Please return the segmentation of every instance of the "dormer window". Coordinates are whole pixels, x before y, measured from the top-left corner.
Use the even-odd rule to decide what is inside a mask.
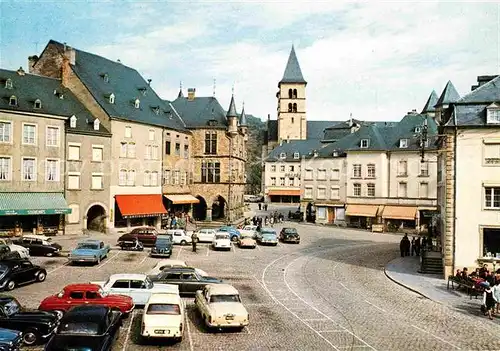
[[[104,81],[104,82],[108,83],[109,81],[109,75],[106,73],[101,75]]]
[[[109,102],[110,104],[114,104],[115,102],[115,96],[112,92],[109,96]]]
[[[5,88],[7,89],[11,89],[13,88],[13,84],[11,79],[10,78],[6,80],[5,84]]]
[[[429,141],[430,140],[426,139],[422,142],[421,140],[420,145],[420,147],[428,148],[429,146]]]
[[[369,146],[369,141],[371,140],[367,139],[361,139],[360,146],[362,148],[368,148]]]
[[[286,157],[286,153],[280,153],[280,159],[285,159]]]
[[[93,123],[94,130],[99,130],[100,123],[99,119],[95,119]]]
[[[144,96],[146,96],[147,88],[143,87],[138,89],[142,94]]]
[[[134,103],[135,108],[138,109],[140,108],[140,100],[138,99],[136,99]]]
[[[399,147],[402,148],[407,148],[408,146],[408,139],[400,139]]]
[[[500,106],[494,103],[487,107],[487,124],[500,124]]]
[[[37,109],[41,109],[42,105],[42,104],[40,99],[36,99],[34,103],[34,108]]]
[[[416,133],[420,133],[421,132],[421,128],[422,127],[418,126],[417,127],[416,126],[414,130],[415,132]]]
[[[300,155],[298,152],[295,152],[294,155],[294,159],[299,159]]]
[[[152,107],[153,112],[157,115],[159,115],[160,111],[160,107],[159,106],[156,106]]]
[[[12,106],[17,106],[17,97],[13,95],[9,98],[9,105]]]
[[[70,128],[76,128],[77,117],[74,114],[72,117],[71,115],[70,122]]]

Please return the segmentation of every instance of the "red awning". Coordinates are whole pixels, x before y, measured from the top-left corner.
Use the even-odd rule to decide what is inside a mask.
[[[150,195],[116,195],[115,198],[121,213],[124,218],[137,217],[155,217],[167,213],[163,205],[163,196],[160,194],[152,194]]]

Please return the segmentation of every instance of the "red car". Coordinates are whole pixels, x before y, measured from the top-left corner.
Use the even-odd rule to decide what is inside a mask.
[[[129,245],[134,243],[137,238],[144,246],[155,246],[156,241],[158,233],[154,227],[140,227],[132,230],[130,233],[124,234],[118,238],[118,242],[117,245],[121,247]]]
[[[75,306],[90,304],[93,305],[104,305],[113,308],[119,309],[126,317],[135,307],[132,298],[128,296],[108,294],[103,293],[100,286],[95,284],[72,284],[66,286],[60,293],[48,297],[43,300],[39,306],[39,310],[48,311],[61,311],[65,312]]]

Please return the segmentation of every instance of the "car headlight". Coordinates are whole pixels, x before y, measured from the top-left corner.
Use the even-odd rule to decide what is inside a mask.
[[[58,310],[54,311],[54,312],[56,315],[59,321],[63,316],[63,312]]]

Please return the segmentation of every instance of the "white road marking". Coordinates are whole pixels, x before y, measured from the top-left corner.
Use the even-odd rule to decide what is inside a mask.
[[[343,330],[321,330],[317,332],[321,333],[344,333],[347,331]]]
[[[181,252],[183,248],[182,246],[179,246],[179,250],[177,255],[176,258],[177,259],[179,259]]]
[[[189,343],[190,351],[194,351],[194,349],[192,337],[189,323],[189,319],[187,318],[186,324],[186,328],[188,335],[188,339]]]
[[[122,350],[123,351],[125,351],[127,347],[128,341],[130,337],[131,330],[133,325],[133,323],[136,313],[135,309],[132,313],[132,314],[129,325],[127,329],[126,337],[124,343]]]
[[[69,261],[67,262],[66,262],[62,265],[51,270],[46,273],[49,274],[50,274],[64,267],[64,266],[68,266],[69,265]]]
[[[339,283],[345,290],[350,291],[352,291],[350,289],[346,287],[343,283],[339,282]]]
[[[413,325],[411,326],[418,330],[425,333],[430,335],[436,339],[441,341],[459,350],[460,350],[460,347],[457,346],[441,338],[440,337],[429,332],[416,326],[417,325]]]
[[[141,261],[139,264],[140,265],[142,265],[144,262],[148,257],[148,255],[146,255]]]
[[[324,318],[313,318],[309,319],[302,319],[307,322],[308,321],[328,321],[328,319]]]
[[[209,256],[210,248],[210,246],[207,246],[207,249],[206,256]]]
[[[387,311],[380,307],[372,303],[367,300],[365,300],[365,302],[379,310],[385,313],[387,312]]]
[[[99,264],[101,265],[97,265],[93,268],[100,268],[104,266],[110,262],[119,255],[120,255],[121,251],[118,252],[113,256],[109,258],[107,258],[104,262],[104,263]]]

